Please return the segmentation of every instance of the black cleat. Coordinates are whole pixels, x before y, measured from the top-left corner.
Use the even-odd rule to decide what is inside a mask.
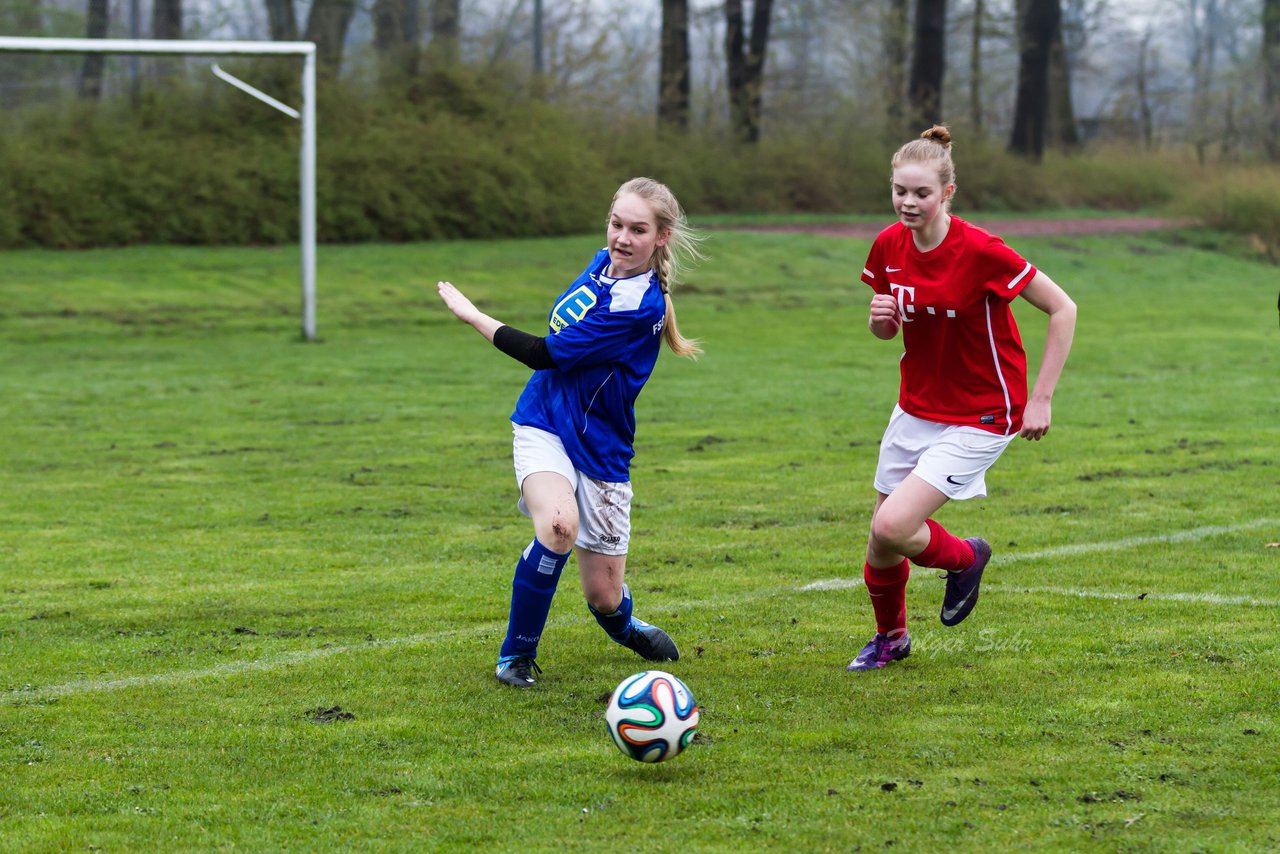
[[[542,671],[536,663],[533,657],[525,656],[507,656],[499,659],[496,671],[496,677],[501,682],[514,687],[525,688],[532,687],[535,683],[534,673],[541,675]]]
[[[632,629],[626,640],[621,643],[648,661],[678,661],[679,654],[676,644],[664,630],[632,617]]]
[[[984,569],[991,557],[992,551],[990,545],[982,538],[974,537],[966,540],[973,548],[975,555],[974,562],[966,569],[947,573],[944,597],[940,617],[942,623],[947,626],[954,626],[964,620],[972,610],[978,599],[979,587]]]

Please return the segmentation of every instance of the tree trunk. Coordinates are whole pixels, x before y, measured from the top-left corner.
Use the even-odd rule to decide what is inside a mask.
[[[682,133],[688,130],[690,107],[690,61],[688,0],[662,0],[661,41],[658,104],[658,117],[659,127],[662,131]]]
[[[1042,158],[1045,145],[1049,108],[1050,55],[1055,32],[1059,29],[1058,0],[1018,0],[1017,9],[1020,55],[1014,119],[1009,149],[1013,153],[1038,161]]]
[[[373,9],[374,45],[378,55],[380,75],[385,82],[400,80],[415,75],[418,69],[418,0],[375,0]]]
[[[1048,136],[1049,144],[1060,150],[1071,151],[1079,148],[1080,141],[1075,119],[1070,75],[1071,70],[1061,25],[1062,17],[1060,0],[1053,0],[1058,9],[1058,22],[1050,48],[1049,65],[1049,99]]]
[[[431,64],[435,67],[456,65],[460,60],[460,0],[431,0],[431,17],[430,21],[431,39],[428,49],[428,57]]]
[[[268,18],[270,39],[278,41],[294,41],[298,39],[298,23],[292,0],[265,0],[266,9]]]
[[[80,97],[96,100],[101,97],[103,72],[105,55],[100,53],[85,54],[81,72],[79,91]],[[105,38],[107,34],[109,17],[108,0],[88,0],[87,13],[87,28],[86,33],[88,38]]]
[[[745,33],[742,0],[725,0],[726,28],[726,47],[731,124],[736,138],[752,144],[759,140],[762,111],[762,93],[772,7],[772,0],[755,0],[750,34]]]
[[[152,9],[152,36],[158,40],[176,40],[183,38],[183,0],[153,0]],[[158,56],[153,58],[150,64],[151,73],[157,80],[169,77],[182,68],[183,60],[172,57]]]
[[[544,25],[543,4],[542,0],[534,0],[533,5],[532,40],[533,70],[535,77],[541,86],[541,79],[545,72],[544,50],[543,45]]]
[[[1280,162],[1280,0],[1264,0],[1263,15],[1263,40],[1262,53],[1263,57],[1265,126],[1265,143],[1268,156],[1274,162]]]
[[[1192,41],[1190,63],[1192,78],[1192,106],[1190,120],[1190,131],[1199,164],[1204,165],[1212,135],[1211,116],[1212,107],[1210,95],[1217,49],[1218,9],[1216,0],[1205,0],[1202,6],[1199,0],[1191,0],[1188,8]]]
[[[970,50],[970,72],[969,89],[971,109],[971,120],[974,135],[980,139],[984,134],[984,117],[982,95],[982,81],[983,75],[981,57],[983,29],[985,14],[984,0],[974,0]]]
[[[183,15],[182,0],[154,0],[152,10],[152,30],[154,38],[160,40],[170,40],[181,39],[183,35],[182,21]]]
[[[1153,113],[1150,102],[1149,85],[1149,62],[1151,55],[1151,42],[1154,34],[1148,29],[1144,34],[1139,44],[1138,65],[1136,76],[1137,92],[1140,126],[1140,134],[1146,149],[1152,151],[1155,147]]]
[[[889,143],[895,146],[901,143],[901,138],[907,131],[904,115],[904,105],[906,94],[906,73],[908,57],[908,43],[909,11],[908,0],[885,0],[883,34],[886,92],[886,136]]]
[[[908,90],[912,130],[918,132],[942,121],[942,92],[945,73],[945,48],[946,0],[917,0],[914,30],[914,45]]]
[[[307,22],[305,39],[316,43],[317,72],[330,76],[337,76],[341,68],[344,47],[347,31],[353,17],[355,0],[314,0]]]

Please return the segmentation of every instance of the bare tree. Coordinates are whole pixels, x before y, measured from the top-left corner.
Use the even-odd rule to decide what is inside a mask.
[[[1140,133],[1145,148],[1152,151],[1155,147],[1154,118],[1150,88],[1156,62],[1152,45],[1154,33],[1149,27],[1143,34],[1139,42],[1138,59],[1136,78]]]
[[[908,53],[908,0],[887,0],[885,15],[883,45],[884,43],[885,77],[887,89],[887,102],[888,140],[894,144],[907,132],[904,123],[903,100],[906,93],[906,72]]]
[[[79,93],[82,98],[98,100],[101,95],[105,54],[99,53],[85,54],[80,77]],[[88,0],[86,33],[88,38],[103,38],[107,36],[109,16],[108,0]]]
[[[298,23],[292,0],[265,0],[270,38],[279,41],[293,41],[298,39]]]
[[[324,74],[335,76],[340,72],[347,32],[353,16],[355,0],[314,0],[309,15],[304,39],[315,42],[318,71]]]
[[[1045,146],[1049,107],[1050,54],[1055,35],[1060,25],[1060,9],[1057,0],[1017,0],[1020,57],[1014,119],[1009,151],[1038,161],[1042,157]]]
[[[1262,50],[1264,83],[1265,133],[1266,150],[1270,159],[1274,162],[1280,162],[1280,0],[1263,0],[1262,22],[1263,26]]]
[[[731,123],[734,133],[740,140],[751,143],[758,142],[760,132],[764,71],[772,9],[772,0],[754,0],[750,34],[745,31],[742,0],[725,0],[726,29],[725,40]]]
[[[460,0],[431,0],[431,10],[430,23],[431,39],[428,49],[428,60],[434,67],[455,65],[460,59]]]
[[[974,0],[973,15],[971,26],[969,82],[969,89],[971,112],[971,121],[975,135],[982,138],[985,124],[984,118],[982,90],[982,40],[984,32],[985,12],[985,0]]]
[[[1191,134],[1198,160],[1203,166],[1212,134],[1211,123],[1212,114],[1211,93],[1216,64],[1219,11],[1217,0],[1188,0],[1187,7],[1190,42],[1189,49],[1190,68],[1192,77]]]
[[[658,118],[660,130],[682,132],[688,130],[690,111],[690,57],[688,0],[662,0],[661,45],[660,56],[658,106]]]
[[[1072,93],[1070,56],[1065,44],[1062,26],[1062,14],[1060,0],[1053,0],[1058,7],[1058,24],[1055,28],[1049,50],[1049,109],[1047,121],[1047,134],[1048,144],[1055,148],[1070,151],[1079,147],[1080,141],[1076,123]]]
[[[183,38],[183,0],[152,0],[152,34],[154,39],[174,40]],[[182,65],[181,60],[170,58],[156,57],[150,62],[151,74],[157,78],[168,77],[178,71]]]
[[[152,11],[152,30],[154,39],[181,39],[183,35],[183,7],[182,0],[153,0]]]
[[[373,9],[374,45],[378,54],[380,70],[383,79],[396,79],[414,75],[418,68],[419,5],[418,0],[375,0]]]
[[[917,0],[914,30],[914,41],[908,92],[913,130],[922,130],[942,121],[942,96],[945,71],[946,0]]]

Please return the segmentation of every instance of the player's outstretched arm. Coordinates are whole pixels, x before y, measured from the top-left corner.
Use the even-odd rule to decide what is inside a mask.
[[[1067,294],[1043,272],[1037,271],[1036,275],[1021,293],[1024,298],[1049,316],[1044,353],[1036,381],[1025,408],[1020,436],[1029,440],[1039,440],[1048,432],[1051,421],[1051,401],[1072,344],[1078,308]]]
[[[437,285],[438,294],[452,313],[460,320],[470,325],[489,341],[493,342],[495,332],[504,324],[478,310],[471,301],[449,282],[441,281]]]
[[[529,334],[508,326],[480,311],[451,283],[442,281],[437,284],[438,294],[452,313],[459,319],[473,327],[499,350],[535,370],[554,369],[555,364],[544,338]]]

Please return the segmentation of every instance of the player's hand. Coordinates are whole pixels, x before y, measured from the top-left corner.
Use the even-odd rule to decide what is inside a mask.
[[[479,313],[471,301],[467,298],[450,282],[440,281],[437,285],[437,292],[447,307],[458,319],[471,324]]]
[[[885,339],[892,338],[897,332],[901,324],[897,300],[892,295],[876,293],[872,298],[869,313],[869,325],[876,336]]]
[[[1029,400],[1025,408],[1023,416],[1023,425],[1019,435],[1028,440],[1038,441],[1049,432],[1051,418],[1051,404],[1046,401]]]

